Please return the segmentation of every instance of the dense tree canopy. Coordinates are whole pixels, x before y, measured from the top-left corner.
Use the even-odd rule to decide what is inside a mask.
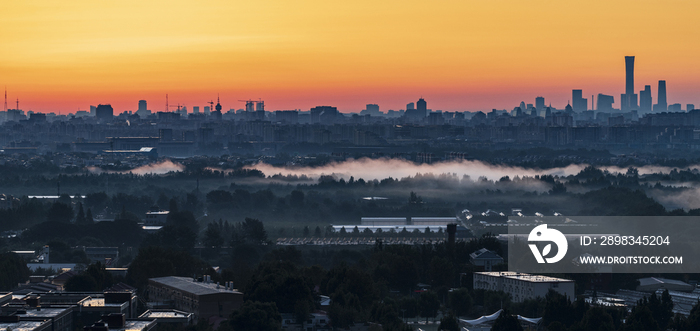
[[[8,291],[16,287],[18,283],[24,282],[29,279],[30,271],[27,266],[25,261],[17,255],[13,253],[2,253],[0,256],[0,274],[0,291]]]

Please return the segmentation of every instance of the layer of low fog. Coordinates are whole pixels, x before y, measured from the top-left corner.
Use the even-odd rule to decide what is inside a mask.
[[[587,164],[577,164],[564,167],[545,169],[537,169],[500,165],[494,165],[479,161],[466,160],[418,164],[402,159],[375,159],[363,158],[330,163],[319,167],[300,166],[278,166],[262,163],[247,166],[243,169],[262,171],[266,178],[229,178],[216,184],[222,187],[234,183],[247,186],[253,189],[274,185],[283,192],[292,190],[295,185],[312,185],[330,179],[347,181],[363,179],[365,181],[380,181],[390,178],[404,181],[404,185],[394,187],[388,186],[381,189],[356,187],[343,192],[339,189],[334,195],[345,195],[349,198],[360,196],[385,196],[394,197],[407,196],[409,190],[415,191],[427,199],[439,199],[447,202],[463,199],[473,199],[477,194],[482,201],[501,199],[513,200],[513,205],[524,202],[516,200],[518,196],[529,193],[546,194],[552,189],[553,183],[535,179],[536,176],[550,175],[566,184],[568,176],[574,176],[586,168]],[[653,174],[667,174],[677,168],[662,166],[643,166],[637,168],[640,183],[652,186],[659,182],[654,188],[645,188],[646,193],[664,206],[669,210],[678,208],[689,209],[700,208],[700,182],[670,180],[651,182],[645,181],[645,176]],[[114,171],[104,170],[94,167],[88,169],[93,173],[102,173],[165,174],[169,172],[185,171],[185,165],[168,160],[142,166],[130,170]],[[612,166],[601,166],[596,168],[614,175],[627,173],[628,168]],[[596,187],[567,186],[568,192],[575,193],[583,193]],[[507,193],[498,197],[489,197],[494,192]],[[696,172],[699,166],[691,166],[684,169],[691,169]],[[208,168],[226,173],[232,170]],[[280,188],[286,185],[289,189]]]

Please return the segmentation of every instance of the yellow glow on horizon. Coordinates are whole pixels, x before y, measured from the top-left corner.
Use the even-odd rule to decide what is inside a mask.
[[[563,108],[572,88],[583,88],[585,95],[604,93],[618,97],[624,90],[624,55],[636,55],[636,91],[650,84],[655,94],[658,79],[668,80],[670,102],[699,102],[695,92],[700,88],[700,63],[695,59],[699,49],[700,31],[694,24],[700,1],[524,1],[506,0],[480,1],[323,1],[311,0],[290,2],[275,0],[243,1],[206,0],[202,1],[85,1],[25,0],[6,3],[1,13],[0,84],[7,85],[9,95],[18,95],[27,109],[48,110],[85,108],[90,104],[111,102],[118,109],[134,109],[137,99],[145,98],[156,105],[166,92],[188,104],[201,106],[218,92],[231,101],[227,107],[242,107],[234,100],[263,97],[273,109],[305,108],[323,103],[337,105],[344,110],[360,110],[367,103],[378,102],[383,109],[399,109],[423,94],[434,109],[457,110],[511,108],[520,101],[532,102],[539,94]]]

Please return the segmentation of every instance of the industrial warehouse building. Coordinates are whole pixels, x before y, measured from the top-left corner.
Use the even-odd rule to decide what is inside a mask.
[[[356,226],[361,233],[367,229],[375,233],[379,228],[384,232],[388,232],[393,231],[398,233],[405,229],[409,232],[417,230],[424,233],[427,228],[432,232],[446,231],[448,224],[458,224],[457,231],[457,237],[462,237],[469,231],[462,226],[456,217],[367,217],[362,217],[359,225],[354,224],[346,225],[332,225],[334,231],[339,232],[344,228],[346,232],[352,232]]]
[[[208,319],[212,317],[226,317],[233,311],[241,306],[243,301],[243,294],[235,290],[232,285],[228,283],[222,286],[216,283],[212,283],[209,277],[205,276],[202,281],[193,278],[170,276],[169,277],[151,278],[147,289],[149,302],[155,305],[166,305],[178,310],[194,314],[194,319]]]

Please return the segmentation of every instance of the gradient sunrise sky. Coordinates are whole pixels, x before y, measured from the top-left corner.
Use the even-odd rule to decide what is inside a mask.
[[[101,103],[111,103],[117,111],[136,110],[138,99],[146,99],[152,111],[163,111],[167,92],[171,104],[203,107],[219,93],[224,110],[244,107],[237,99],[264,99],[268,110],[308,108],[319,105],[334,105],[342,111],[360,111],[368,103],[378,103],[381,110],[399,109],[423,96],[432,110],[470,110],[511,109],[522,101],[532,103],[539,94],[555,107],[563,108],[571,97],[571,89],[582,88],[585,97],[599,93],[614,95],[617,107],[624,88],[624,55],[636,55],[635,91],[651,84],[655,104],[658,79],[667,80],[669,103],[700,103],[700,29],[697,25],[700,2],[692,0],[576,1],[510,0],[372,1],[260,0],[250,1],[70,0],[26,0],[5,2],[0,12],[0,88],[6,84],[11,108],[18,97],[21,110],[74,112]]]

